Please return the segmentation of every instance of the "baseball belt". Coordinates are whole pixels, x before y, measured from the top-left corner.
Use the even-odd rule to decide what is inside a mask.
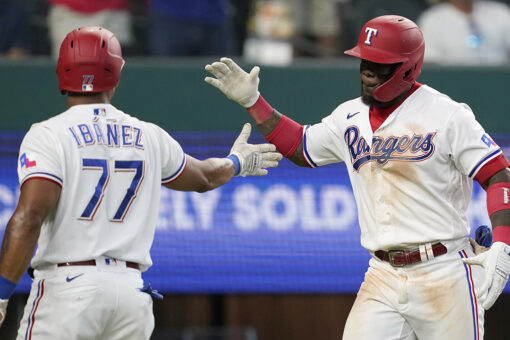
[[[384,261],[389,262],[392,266],[397,267],[402,267],[407,265],[424,261],[447,253],[447,248],[441,243],[436,243],[432,245],[431,244],[430,249],[423,251],[419,249],[411,250],[388,250],[390,251],[380,250],[374,252],[375,256]]]
[[[87,261],[69,262],[61,263],[57,264],[57,267],[72,266],[96,266],[96,260],[85,260]],[[137,263],[126,261],[126,267],[135,269],[139,270],[139,264]]]

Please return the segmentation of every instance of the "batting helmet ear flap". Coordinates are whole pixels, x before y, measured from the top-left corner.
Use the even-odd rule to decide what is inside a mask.
[[[414,22],[404,17],[393,15],[385,15],[373,19],[367,22],[361,30],[357,45],[352,49],[345,51],[345,54],[353,56],[373,62],[383,64],[403,63],[395,71],[392,77],[375,89],[372,94],[375,99],[381,102],[389,102],[401,94],[406,90],[410,89],[420,74],[423,63],[424,52],[425,48],[424,39],[421,31]]]
[[[118,84],[124,63],[120,44],[114,34],[108,30],[97,26],[86,26],[74,30],[67,35],[61,45],[56,71],[59,82],[59,90],[80,93],[88,93],[101,92],[115,88]]]

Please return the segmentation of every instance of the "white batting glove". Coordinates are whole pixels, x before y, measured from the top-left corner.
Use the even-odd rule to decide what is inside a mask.
[[[269,172],[264,168],[275,167],[278,165],[278,161],[282,159],[282,155],[276,151],[276,147],[272,144],[265,143],[256,145],[247,143],[249,137],[251,133],[251,124],[246,123],[243,127],[241,132],[234,143],[230,151],[230,155],[235,155],[239,159],[240,169],[238,176],[244,177],[249,175],[254,176],[264,176]]]
[[[487,294],[485,299],[482,304],[482,307],[486,310],[492,307],[504,288],[508,280],[510,272],[510,246],[509,246],[502,242],[495,242],[490,248],[489,250],[471,258],[463,259],[464,263],[472,265],[481,265],[485,270],[485,280],[482,286],[476,293],[477,296],[481,296]]]
[[[253,106],[258,99],[259,95],[258,88],[259,80],[258,76],[260,69],[258,66],[253,67],[249,74],[241,68],[230,58],[223,57],[219,61],[205,66],[205,69],[217,78],[207,77],[205,78],[205,82],[217,88],[225,94],[230,99],[238,103],[246,108]]]
[[[4,321],[6,316],[6,312],[8,303],[8,299],[0,299],[0,327],[1,327]]]

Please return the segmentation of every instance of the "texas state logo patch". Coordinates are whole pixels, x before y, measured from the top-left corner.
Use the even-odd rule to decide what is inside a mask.
[[[30,168],[34,166],[36,166],[36,160],[32,158],[31,160],[27,154],[28,153],[24,153],[20,156],[20,160],[19,158],[21,168]]]
[[[492,139],[488,134],[484,134],[481,138],[481,140],[489,149],[492,146],[498,147],[498,146]]]

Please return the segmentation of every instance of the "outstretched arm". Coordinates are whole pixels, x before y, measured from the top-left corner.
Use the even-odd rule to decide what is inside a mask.
[[[275,145],[269,144],[262,144],[254,145],[247,142],[251,132],[251,125],[247,123],[234,143],[230,152],[230,155],[226,158],[209,158],[205,160],[198,160],[186,154],[186,167],[180,176],[172,182],[165,184],[166,187],[176,190],[204,192],[218,187],[226,183],[234,176],[262,176],[268,173],[267,168],[278,166],[278,161],[282,159],[282,155],[276,151]]]
[[[34,178],[29,180],[24,183],[21,189],[19,201],[14,213],[8,223],[5,232],[2,245],[0,263],[0,327],[4,319],[8,300],[16,285],[27,268],[36,246],[42,224],[58,200],[61,190],[60,186],[47,180]]]
[[[308,166],[303,157],[303,146],[302,142],[303,134],[303,127],[289,118],[275,110],[265,101],[258,91],[259,77],[258,77],[260,70],[258,66],[253,67],[249,74],[246,72],[233,61],[229,58],[221,58],[219,62],[215,62],[209,65],[204,68],[216,78],[206,76],[205,81],[220,90],[230,99],[238,103],[247,109],[257,125],[257,127],[267,140],[276,146],[277,150],[296,164],[300,166]]]

